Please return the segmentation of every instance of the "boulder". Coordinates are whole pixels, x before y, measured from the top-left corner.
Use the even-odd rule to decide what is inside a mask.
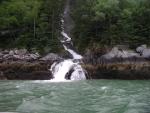
[[[104,60],[110,60],[116,58],[117,58],[121,59],[119,58],[124,59],[134,58],[138,58],[141,56],[139,54],[133,51],[129,50],[123,50],[119,49],[116,47],[114,47],[110,52],[101,56],[101,59]]]
[[[150,49],[144,49],[142,53],[142,57],[147,58],[149,59],[150,57]]]
[[[21,49],[19,50],[18,49],[14,50],[15,54],[18,55],[23,55],[27,54],[28,51],[25,49]]]
[[[122,53],[121,54],[117,47],[115,47],[113,48],[112,49],[110,52],[103,55],[100,57],[103,59],[109,60],[116,57],[116,56],[120,57]]]
[[[145,51],[143,50],[147,48],[147,45],[142,45],[136,48],[136,52],[140,53],[141,54],[143,53],[141,52]]]
[[[18,55],[14,55],[13,54],[14,58],[19,59],[23,59]]]
[[[12,58],[12,56],[8,54],[5,54],[3,57],[3,59],[6,59],[4,60]]]
[[[35,60],[39,58],[40,57],[35,54],[27,54],[25,55],[14,55],[15,58],[21,60]]]
[[[39,60],[48,61],[53,61],[63,59],[56,54],[54,53],[50,53],[48,54]]]
[[[139,58],[141,56],[139,54],[133,51],[129,50],[124,51],[123,49],[122,53],[124,54],[120,57],[125,58],[131,58],[135,57]]]
[[[14,55],[15,54],[13,50],[10,50],[9,53],[9,55]]]
[[[140,53],[143,58],[148,58],[149,60],[150,56],[150,48],[146,48],[148,47],[146,45],[142,45],[138,47],[137,46],[136,50],[139,54]]]
[[[28,59],[34,59],[35,60],[39,58],[40,57],[39,54],[29,54],[25,56],[28,56]]]
[[[25,49],[14,49],[10,50],[9,51],[7,50],[1,51],[0,54],[0,59],[3,60],[11,60],[9,59],[14,60],[34,60],[39,59],[40,56],[39,53],[35,52],[36,53],[30,53]]]

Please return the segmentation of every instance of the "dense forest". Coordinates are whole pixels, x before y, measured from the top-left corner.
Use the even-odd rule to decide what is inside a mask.
[[[73,32],[74,36],[74,42],[79,49],[83,50],[88,47],[89,48],[96,46],[97,47],[101,47],[106,45],[113,46],[117,44],[125,44],[130,46],[131,47],[136,47],[137,45],[144,44],[150,44],[150,0],[76,0],[71,4],[75,7],[72,8],[72,19],[73,17],[75,23],[75,27]]]
[[[150,44],[150,0],[72,0],[71,6],[72,6],[71,12],[71,16],[73,19],[75,24],[74,28],[72,32],[73,36],[73,40],[76,46],[80,50],[85,50],[86,48],[90,48],[95,46],[100,47],[107,45],[112,46],[118,44],[127,44],[134,47],[140,44]],[[63,11],[64,1],[66,0],[1,0],[0,3],[0,48],[26,48],[30,50],[35,49],[41,52],[59,52],[62,48],[59,40],[58,39],[60,35],[60,21],[61,15]]]
[[[60,51],[60,43],[57,37],[59,36],[60,28],[59,29],[60,23],[61,13],[63,10],[63,0],[1,0],[0,3],[0,48],[26,48],[30,50],[35,49],[41,52],[43,51],[46,52],[52,51],[50,52],[56,52]]]

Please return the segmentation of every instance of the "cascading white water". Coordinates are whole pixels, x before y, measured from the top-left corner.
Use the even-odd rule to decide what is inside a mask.
[[[73,62],[73,59],[67,59],[69,60],[65,60],[57,64],[58,63],[54,63],[51,67],[51,69],[50,69],[54,77],[53,81],[65,81],[66,79],[66,77],[70,70],[74,70],[73,71],[71,74],[70,78],[67,79],[74,80],[85,80],[86,78],[85,71],[84,71],[79,63],[80,62]]]
[[[86,79],[85,70],[81,67],[80,62],[80,61],[82,58],[82,56],[78,54],[73,50],[69,48],[64,44],[63,45],[65,50],[69,52],[72,55],[73,59],[68,59],[63,61],[59,63],[56,63],[56,62],[52,65],[50,70],[52,73],[54,77],[53,81],[64,81],[66,80],[66,76],[72,68],[73,71],[70,77],[70,80],[84,80]],[[62,40],[64,41],[60,41],[63,42],[63,43],[67,41],[68,43],[68,40],[71,41],[71,38],[69,37],[68,36],[64,31],[62,34],[66,41]]]
[[[80,64],[83,57],[77,53],[72,49],[67,46],[66,44],[68,44],[72,45],[72,43],[71,39],[65,31],[64,24],[65,20],[64,19],[67,14],[69,10],[69,6],[68,1],[65,9],[64,14],[61,20],[62,24],[61,28],[62,30],[61,35],[64,37],[60,40],[63,45],[65,50],[69,52],[72,56],[73,57],[72,59],[68,59],[61,62],[60,63],[56,63],[56,62],[52,65],[50,71],[52,72],[54,79],[53,77],[53,81],[65,81],[68,74],[70,74],[68,78],[67,79],[74,80],[85,80],[86,78],[85,70],[82,68]],[[70,72],[71,70],[71,74]]]

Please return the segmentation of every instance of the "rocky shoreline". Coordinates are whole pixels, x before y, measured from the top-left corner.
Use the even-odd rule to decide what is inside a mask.
[[[52,75],[50,71],[49,70],[52,64],[53,63],[58,60],[62,60],[63,59],[56,54],[52,53],[50,53],[42,57],[39,53],[35,52],[29,52],[25,49],[14,49],[12,50],[1,50],[0,53],[0,80],[47,80],[52,79]]]
[[[124,63],[126,62],[122,63],[114,63],[104,64],[94,65],[86,64],[82,66],[88,71],[89,76],[93,79],[114,79],[131,80],[143,80],[150,79],[150,61],[146,62],[142,61],[144,62]]]
[[[106,50],[107,49],[103,49],[100,51],[88,51],[84,57],[85,58],[84,60],[85,64],[83,66],[88,72],[89,76],[93,79],[114,79],[133,80],[141,80],[150,79],[150,50],[146,45],[142,45],[138,47],[134,50],[132,50],[126,47],[122,46],[119,45],[114,47],[108,51],[106,53]]]
[[[1,63],[0,64],[0,79],[3,80],[47,80],[52,78],[52,75],[48,69],[48,68],[51,63],[51,62],[37,61],[27,62],[29,61],[5,61]]]
[[[104,52],[100,50],[93,51],[89,51],[84,55],[82,67],[86,70],[87,70],[89,79],[114,79],[133,80],[137,80],[150,79],[150,53],[149,55],[150,50],[144,45],[140,46],[135,51],[126,49],[123,49],[119,47],[115,47],[110,50],[111,51],[106,51]],[[53,78],[53,77],[49,69],[54,62],[63,60],[64,58],[59,55],[52,53],[47,53],[49,54],[42,56],[38,54],[40,53],[34,52],[29,52],[25,49],[14,49],[12,50],[1,50],[0,53],[0,80],[48,80]]]

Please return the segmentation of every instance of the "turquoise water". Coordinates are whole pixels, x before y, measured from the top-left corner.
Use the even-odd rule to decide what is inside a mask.
[[[68,82],[62,83],[53,83],[41,81],[0,81],[0,112],[6,112],[32,113],[150,113],[150,81],[129,81],[109,80],[93,80],[89,81]]]

